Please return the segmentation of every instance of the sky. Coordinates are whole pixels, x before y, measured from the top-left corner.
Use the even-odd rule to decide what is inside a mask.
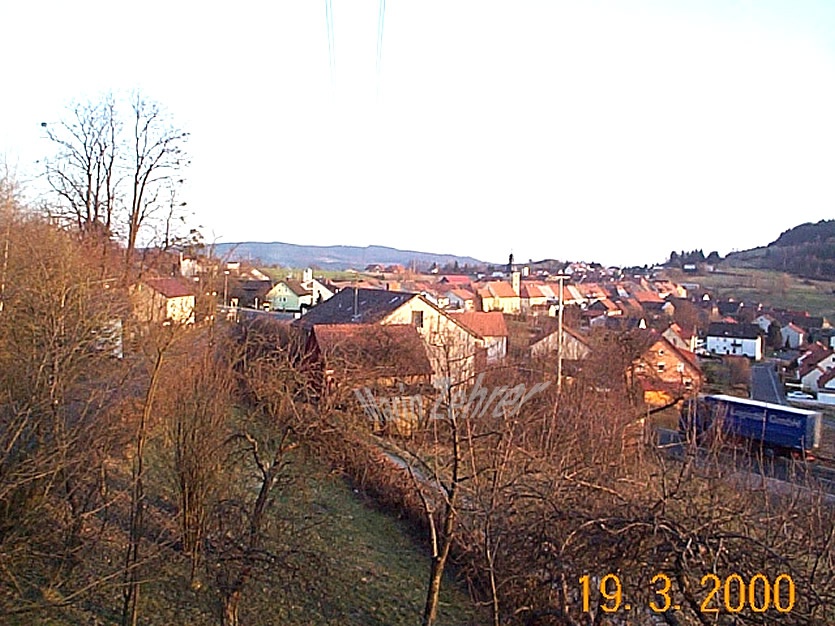
[[[387,0],[380,33],[380,0],[332,0],[333,67],[330,62],[325,0],[217,3],[147,0],[139,5],[91,0],[51,2],[30,0],[5,6],[0,50],[4,86],[0,104],[0,155],[27,192],[36,196],[43,182],[37,162],[52,150],[39,124],[63,119],[72,103],[136,89],[165,106],[178,126],[191,133],[188,150],[192,159],[182,196],[207,241],[276,241],[314,245],[385,245],[412,250],[469,255],[486,261],[558,259],[636,266],[664,261],[672,250],[734,251],[767,244],[793,225],[835,218],[835,6],[831,0],[582,0]]]

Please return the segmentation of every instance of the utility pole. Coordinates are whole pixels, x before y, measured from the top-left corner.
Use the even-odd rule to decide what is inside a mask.
[[[563,292],[566,275],[562,273],[558,275],[559,284],[558,313],[558,353],[557,376],[557,385],[558,393],[561,393],[562,381],[563,344],[563,320],[564,298]]]

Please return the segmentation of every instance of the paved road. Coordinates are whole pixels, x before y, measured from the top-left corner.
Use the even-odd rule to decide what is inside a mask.
[[[751,372],[751,399],[761,401],[777,404],[788,405],[774,365],[770,363],[761,363],[752,365]]]
[[[818,463],[809,464],[781,457],[766,457],[761,465],[748,456],[728,452],[719,454],[719,458],[725,465],[750,476],[786,483],[795,483],[803,486],[820,487],[826,494],[835,495],[835,469]],[[657,428],[656,432],[658,439],[658,446],[673,458],[684,458],[687,450],[680,433],[672,430]],[[698,450],[699,458],[708,459],[707,450]]]

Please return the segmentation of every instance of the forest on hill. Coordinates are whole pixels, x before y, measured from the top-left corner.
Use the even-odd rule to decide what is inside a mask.
[[[724,260],[729,265],[759,269],[771,269],[783,271],[809,278],[828,279],[835,276],[835,220],[822,220],[816,223],[804,223],[781,233],[776,240],[764,247],[729,254]]]

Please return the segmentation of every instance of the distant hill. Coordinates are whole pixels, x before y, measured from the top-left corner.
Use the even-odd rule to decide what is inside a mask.
[[[405,250],[375,245],[363,247],[338,245],[334,246],[314,246],[275,242],[242,242],[215,244],[215,253],[218,257],[227,259],[256,262],[265,265],[275,265],[287,267],[314,267],[322,269],[341,270],[352,268],[361,269],[370,264],[377,263],[385,265],[400,264],[407,268],[414,265],[419,269],[426,269],[433,263],[443,266],[457,261],[459,265],[482,266],[483,262],[471,257]]]
[[[724,260],[725,264],[738,267],[781,270],[803,277],[831,280],[835,275],[835,220],[822,220],[816,223],[805,223],[785,231],[774,241],[766,246],[729,254]]]

